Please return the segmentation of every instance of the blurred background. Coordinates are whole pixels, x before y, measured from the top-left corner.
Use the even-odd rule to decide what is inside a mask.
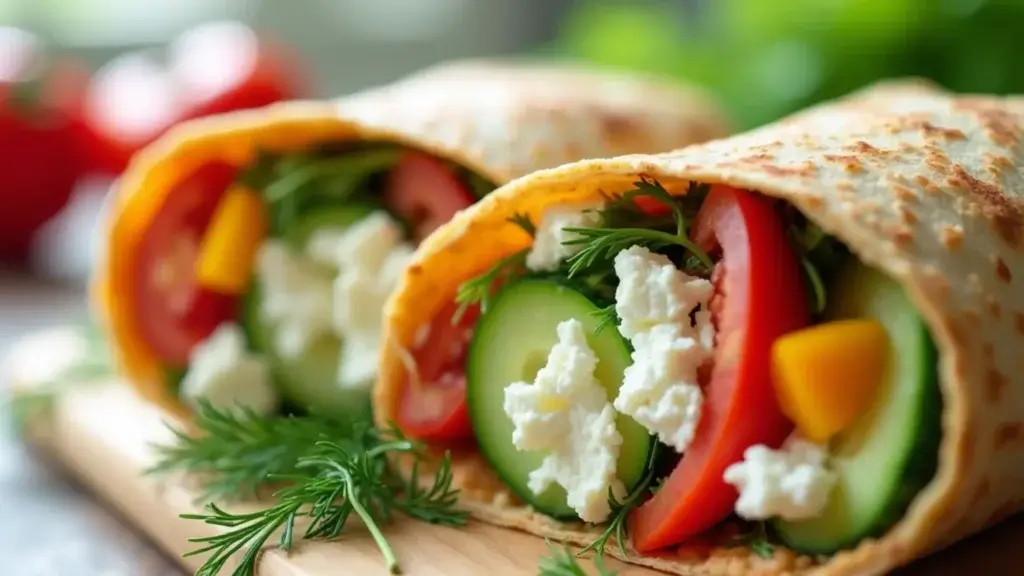
[[[881,77],[913,74],[929,77],[954,90],[1002,93],[1020,91],[1024,81],[1015,57],[1024,47],[1019,28],[1024,21],[1024,0],[628,0],[302,0],[0,0],[0,47],[0,207],[0,261],[61,281],[81,282],[89,267],[89,234],[107,188],[134,152],[179,120],[291,98],[338,95],[381,84],[441,60],[471,56],[533,54],[585,60],[663,74],[705,85],[720,97],[741,127],[753,127],[820,100],[835,97]],[[22,125],[46,116],[63,127],[27,128]]]
[[[202,0],[0,0],[0,357],[18,336],[40,326],[80,319],[85,313],[84,286],[95,245],[94,228],[108,190],[134,152],[183,119],[294,98],[334,96],[385,83],[438,61],[461,57],[524,54],[585,60],[623,68],[655,72],[704,85],[719,96],[741,128],[756,126],[818,101],[835,97],[882,77],[920,75],[958,91],[1002,93],[1024,92],[1024,73],[1018,57],[1024,52],[1024,0]],[[0,435],[0,511],[26,505],[16,515],[55,514],[52,504],[32,509],[33,499],[69,498],[62,507],[91,506],[55,490],[16,455],[14,442]],[[58,542],[109,555],[121,567],[133,546],[98,548],[56,535],[39,545],[50,555]],[[0,530],[0,544],[23,549],[13,525],[10,531]],[[80,535],[92,532],[66,520],[63,525]],[[39,574],[72,573],[43,564]],[[129,567],[125,574],[160,572]]]

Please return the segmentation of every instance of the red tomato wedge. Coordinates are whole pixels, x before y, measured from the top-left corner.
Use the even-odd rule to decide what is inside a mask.
[[[195,280],[195,264],[203,235],[212,218],[218,203],[235,178],[236,169],[222,162],[204,166],[182,181],[169,194],[140,239],[134,286],[136,290],[132,302],[142,338],[162,361],[171,366],[185,366],[193,346],[206,337],[221,323],[234,317],[236,310],[236,298],[215,293],[199,287]]]
[[[479,307],[475,306],[467,310],[457,325],[451,323],[458,306],[452,302],[435,317],[424,342],[412,350],[419,374],[419,382],[408,379],[400,401],[396,423],[402,431],[410,437],[431,441],[464,439],[472,436],[472,430],[467,408],[465,391],[466,379],[464,372],[465,358],[473,328],[479,316]]]
[[[717,347],[709,381],[705,389],[705,404],[695,439],[658,493],[632,513],[630,520],[635,548],[644,554],[673,545],[713,527],[729,515],[739,494],[722,479],[726,467],[742,459],[745,448],[758,443],[778,448],[793,428],[778,406],[770,376],[770,348],[779,336],[809,324],[802,276],[796,254],[789,243],[782,222],[769,198],[727,187],[716,187],[708,196],[695,221],[693,235],[696,242],[709,251],[722,251],[715,275],[718,302],[711,307],[717,312]]]
[[[440,161],[421,153],[410,152],[403,157],[387,176],[384,195],[385,204],[414,226],[413,239],[418,242],[449,220],[459,211],[472,205],[475,200],[470,190]]]

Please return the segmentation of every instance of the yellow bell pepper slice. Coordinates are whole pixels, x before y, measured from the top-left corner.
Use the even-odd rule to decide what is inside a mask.
[[[847,426],[870,406],[885,377],[889,348],[888,333],[878,321],[868,319],[837,320],[788,334],[775,341],[772,351],[772,367],[775,390],[783,412],[790,418],[805,437],[816,442],[824,442]]]
[[[251,278],[257,251],[267,231],[267,216],[261,199],[257,193],[243,186],[234,186],[226,192],[219,204],[203,240],[196,266],[197,284],[214,292],[231,295],[240,295],[246,288]]]

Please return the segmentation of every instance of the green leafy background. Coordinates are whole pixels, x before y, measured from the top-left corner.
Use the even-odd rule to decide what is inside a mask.
[[[998,93],[1024,92],[1024,0],[706,0],[677,2],[580,0],[570,12],[552,49],[561,55],[627,68],[662,73],[700,83],[718,94],[742,129],[760,125],[813,103],[841,95],[880,78],[913,75],[927,77],[955,91]]]

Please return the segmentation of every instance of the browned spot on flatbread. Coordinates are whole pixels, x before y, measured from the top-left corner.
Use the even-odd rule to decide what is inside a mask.
[[[835,184],[836,189],[841,191],[848,192],[852,192],[856,190],[856,188],[853,182],[844,180],[845,181],[840,181]]]
[[[993,404],[1000,402],[1004,391],[1009,384],[1009,379],[996,368],[990,367],[987,372],[986,379],[987,394],[989,402]]]
[[[926,177],[922,175],[917,175],[915,178],[915,182],[919,185],[928,193],[933,195],[937,195],[941,193],[943,189]]]
[[[1014,325],[1015,329],[1019,336],[1024,337],[1024,312],[1014,311],[1013,314]]]
[[[984,342],[982,346],[982,350],[984,358],[990,363],[994,361],[994,345],[990,342]]]
[[[975,200],[981,204],[982,214],[990,221],[1001,238],[1013,247],[1019,247],[1024,233],[1024,216],[1019,205],[1008,197],[998,185],[975,178],[966,171],[962,165],[956,164],[952,169],[948,182],[952,187],[968,191]]]
[[[955,103],[955,107],[975,113],[985,131],[986,136],[993,142],[998,145],[1009,148],[1017,145],[1021,137],[1021,130],[1018,117],[1000,105],[998,101],[991,98],[981,97],[964,97]]]
[[[824,158],[829,161],[835,163],[840,164],[847,173],[855,174],[862,172],[864,168],[859,158],[852,155],[825,154]]]
[[[969,330],[976,330],[980,328],[981,324],[981,317],[982,315],[979,309],[975,308],[967,308],[963,311],[962,315],[966,323]]]
[[[927,121],[916,122],[916,127],[925,133],[926,137],[936,136],[949,141],[966,140],[967,136],[962,130],[955,128],[948,128],[937,126]]]
[[[910,188],[901,184],[896,184],[891,188],[896,198],[905,202],[911,202],[917,200],[918,198],[915,192]]]
[[[944,224],[939,227],[939,232],[940,240],[945,248],[951,252],[956,252],[962,249],[964,237],[964,229],[959,225]]]
[[[918,222],[918,219],[915,213],[907,206],[903,204],[898,206],[898,210],[900,215],[901,222],[907,225],[912,225]]]
[[[925,146],[926,153],[925,160],[926,165],[934,171],[940,174],[944,174],[950,167],[951,161],[948,155],[939,147],[932,145]]]
[[[1001,257],[994,257],[995,265],[995,270],[997,278],[1001,281],[1008,284],[1012,282],[1012,274],[1009,268],[1005,262]]]
[[[1010,423],[1004,423],[996,427],[994,445],[997,451],[1009,448],[1013,445],[1017,444],[1021,439],[1024,428],[1020,422],[1014,422]]]
[[[991,492],[991,481],[987,478],[983,478],[975,490],[972,497],[972,504],[975,505],[985,502]]]
[[[1000,179],[1006,171],[1013,168],[1013,162],[1006,156],[989,152],[985,152],[982,156],[986,171],[991,175],[993,179]]]
[[[865,141],[859,140],[852,145],[847,147],[847,150],[859,155],[883,158],[889,156],[891,153],[876,147]]]
[[[958,346],[962,346],[966,344],[967,340],[965,336],[965,332],[960,323],[954,318],[954,317],[946,315],[942,317],[942,324],[949,336],[952,343]]]
[[[784,167],[769,163],[762,164],[758,164],[759,168],[768,175],[784,177],[785,176],[791,176],[810,177],[814,175],[817,169],[813,163],[807,161],[797,165]]]
[[[598,120],[599,128],[603,137],[609,142],[614,142],[627,139],[631,134],[639,130],[634,118],[628,115],[606,111],[598,115]]]
[[[1001,307],[997,299],[992,295],[990,294],[985,296],[985,302],[986,310],[992,318],[998,319],[1001,315]]]

